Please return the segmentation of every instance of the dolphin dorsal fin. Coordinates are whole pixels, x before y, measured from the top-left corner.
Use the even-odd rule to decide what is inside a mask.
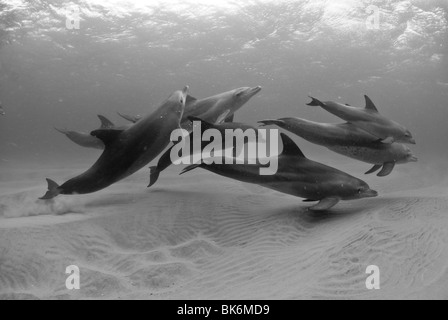
[[[365,106],[366,110],[367,110],[378,113],[378,111],[376,107],[370,98],[366,95],[365,94],[366,107]]]
[[[105,117],[101,115],[98,115],[99,120],[100,118],[101,124],[101,129],[109,129],[115,127],[114,123],[113,123],[108,119]]]
[[[188,105],[197,101],[197,99],[189,95],[187,95],[186,100],[186,105]]]
[[[283,150],[282,155],[294,156],[298,156],[302,158],[306,158],[306,157],[294,141],[287,135],[283,133],[281,133],[281,138],[283,145]]]
[[[91,135],[99,139],[104,143],[106,147],[118,139],[119,135],[125,130],[113,129],[101,129],[91,132]]]

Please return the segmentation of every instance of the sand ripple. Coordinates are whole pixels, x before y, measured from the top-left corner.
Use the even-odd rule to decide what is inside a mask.
[[[300,200],[273,192],[249,192],[245,185],[226,179],[218,179],[210,174],[198,172],[185,177],[176,185],[163,184],[151,190],[123,184],[109,192],[86,197],[59,198],[51,211],[46,206],[35,207],[32,198],[36,190],[2,195],[0,222],[0,299],[103,299],[107,298],[168,299],[301,299],[307,298],[342,299],[448,298],[447,282],[448,240],[448,198],[425,189],[416,189],[410,197],[407,192],[390,193],[381,198],[342,203],[330,213],[310,213]],[[81,291],[70,291],[65,288],[65,267],[76,264],[81,269]],[[381,289],[372,291],[365,288],[366,267],[377,264],[381,272]],[[166,181],[174,181],[169,175]]]

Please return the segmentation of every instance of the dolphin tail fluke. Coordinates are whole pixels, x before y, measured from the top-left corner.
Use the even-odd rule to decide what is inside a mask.
[[[148,186],[148,188],[149,188],[155,184],[158,180],[159,179],[160,171],[157,166],[154,166],[149,168],[150,170],[150,182]]]
[[[261,126],[265,126],[274,125],[280,126],[284,124],[284,121],[280,120],[261,120],[263,121],[258,121],[259,124],[261,124]]]
[[[54,198],[58,196],[61,192],[60,186],[57,183],[50,179],[46,179],[48,184],[48,190],[46,194],[42,197],[38,199],[43,200],[49,200]]]
[[[322,106],[324,105],[323,102],[322,102],[319,100],[313,97],[309,96],[312,100],[311,102],[306,105],[311,106]]]
[[[202,164],[196,164],[188,166],[179,174],[182,175],[197,168],[202,166]]]

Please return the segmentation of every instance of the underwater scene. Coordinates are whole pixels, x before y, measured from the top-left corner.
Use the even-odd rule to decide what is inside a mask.
[[[448,299],[448,83],[448,1],[442,0],[87,0],[0,0],[0,300],[31,299],[53,300],[116,299],[173,300]]]

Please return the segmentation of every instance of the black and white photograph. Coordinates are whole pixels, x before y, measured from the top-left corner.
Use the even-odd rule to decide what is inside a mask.
[[[448,0],[0,0],[0,300],[139,300],[167,302],[162,314],[188,319],[255,316],[268,318],[280,310],[276,302],[306,300],[448,300],[448,24]]]

